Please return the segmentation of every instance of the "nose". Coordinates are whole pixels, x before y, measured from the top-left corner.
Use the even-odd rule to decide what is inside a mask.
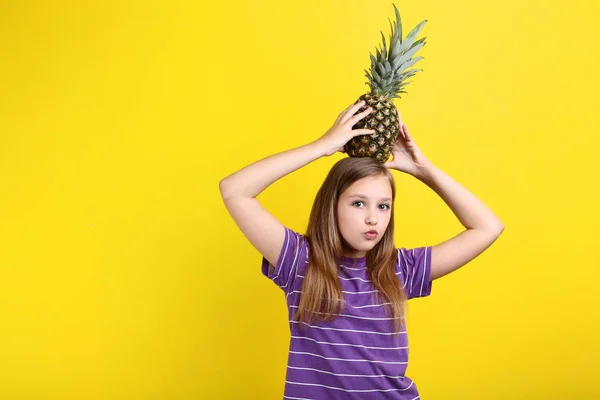
[[[378,222],[378,217],[376,211],[370,210],[367,215],[366,219],[366,223],[370,225],[376,225]]]

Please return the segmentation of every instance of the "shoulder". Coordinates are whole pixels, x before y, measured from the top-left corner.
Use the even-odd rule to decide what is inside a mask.
[[[306,236],[288,227],[284,226],[285,230],[285,235],[276,264],[271,264],[264,256],[262,262],[262,274],[272,280],[281,288],[287,292],[292,291],[298,276],[299,275],[304,275],[309,254],[309,242]]]
[[[285,229],[285,238],[280,257],[283,261],[287,259],[290,264],[298,269],[303,268],[306,263],[308,263],[310,251],[310,241],[307,236],[307,235],[286,226]]]
[[[421,247],[408,248],[402,247],[396,249],[397,256],[396,265],[396,273],[401,280],[409,298],[416,297],[421,297],[429,295],[431,291],[431,281],[430,277],[431,267],[431,256],[432,246],[423,246]]]

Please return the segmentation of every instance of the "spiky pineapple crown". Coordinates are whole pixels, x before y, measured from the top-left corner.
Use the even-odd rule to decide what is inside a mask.
[[[369,85],[372,93],[383,95],[388,99],[399,98],[398,93],[407,93],[402,89],[411,82],[406,82],[406,80],[418,72],[423,70],[419,69],[406,70],[424,57],[410,58],[425,45],[425,37],[415,41],[420,31],[428,20],[421,21],[402,41],[402,28],[400,15],[397,7],[393,5],[396,16],[396,21],[394,24],[390,21],[391,30],[389,51],[387,48],[386,40],[382,31],[383,44],[381,49],[376,49],[376,58],[370,53],[371,65],[369,72],[365,70]]]

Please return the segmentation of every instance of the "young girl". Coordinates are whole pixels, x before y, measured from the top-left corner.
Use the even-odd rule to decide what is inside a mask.
[[[504,229],[503,223],[477,198],[430,162],[418,148],[401,119],[399,136],[394,146],[392,161],[381,164],[370,158],[344,158],[334,165],[317,194],[310,216],[306,234],[302,235],[284,226],[259,203],[256,197],[273,182],[319,158],[336,154],[353,136],[374,134],[374,131],[351,128],[373,110],[357,113],[364,102],[351,105],[340,114],[331,128],[320,138],[306,145],[261,159],[220,181],[220,190],[227,209],[244,235],[263,256],[261,271],[284,291],[288,307],[291,336],[284,399],[419,399],[416,384],[405,375],[408,361],[408,342],[403,310],[406,300],[430,295],[433,280],[456,270],[480,254],[496,240]],[[443,199],[465,228],[463,232],[440,244],[410,249],[394,247],[394,214],[395,184],[389,168],[412,175],[430,187]]]

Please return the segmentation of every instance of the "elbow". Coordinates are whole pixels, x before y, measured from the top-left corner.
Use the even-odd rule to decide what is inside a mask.
[[[226,202],[233,199],[252,197],[244,193],[245,186],[239,182],[239,179],[234,178],[226,177],[219,182],[219,188],[221,195],[223,201]]]
[[[502,222],[501,222],[498,228],[497,235],[499,236],[504,232],[505,226]]]
[[[239,182],[231,181],[230,177],[226,177],[219,182],[219,188],[221,195],[223,201],[225,202],[231,199],[241,197],[245,197],[240,187]]]
[[[494,218],[494,220],[491,220],[484,223],[478,228],[477,228],[480,232],[485,233],[486,236],[490,236],[494,238],[494,241],[498,237],[503,233],[505,227],[503,222],[497,218]]]
[[[225,200],[230,197],[231,197],[231,191],[230,186],[226,177],[219,182],[219,188],[221,195],[222,199]]]
[[[505,228],[505,227],[504,223],[500,220],[498,219],[495,223],[490,226],[489,229],[496,238],[500,236],[503,232]]]

